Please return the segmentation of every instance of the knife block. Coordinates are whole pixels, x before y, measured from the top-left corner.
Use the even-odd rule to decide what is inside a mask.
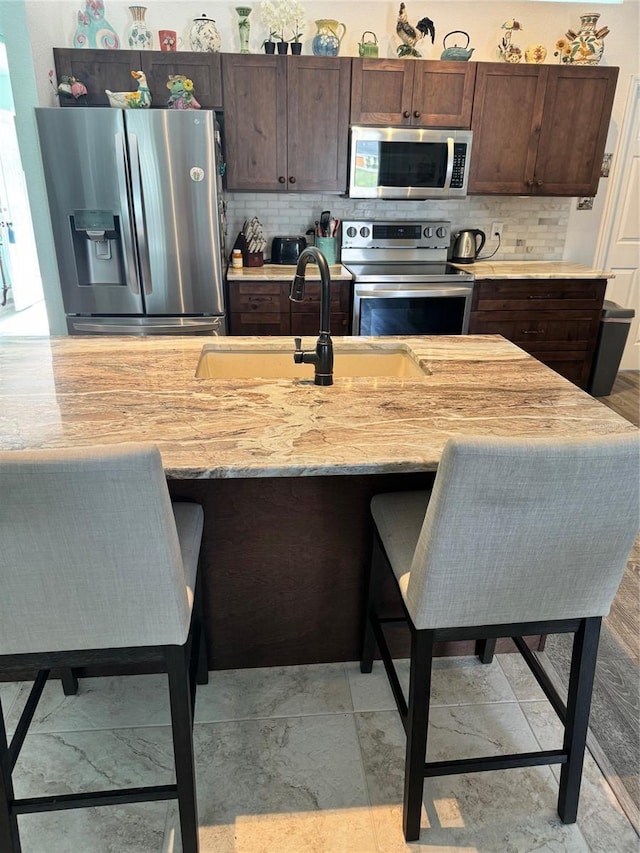
[[[258,267],[264,265],[264,257],[262,252],[251,252],[245,251],[243,254],[244,265],[248,267]]]

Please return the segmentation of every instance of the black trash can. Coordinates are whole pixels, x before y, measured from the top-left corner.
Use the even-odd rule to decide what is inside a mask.
[[[587,390],[593,397],[606,396],[610,394],[617,374],[632,320],[635,315],[634,308],[625,308],[611,301],[604,300],[601,319],[592,368]]]

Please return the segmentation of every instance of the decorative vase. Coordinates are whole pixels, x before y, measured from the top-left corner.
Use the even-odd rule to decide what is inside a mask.
[[[147,7],[143,6],[130,6],[128,10],[132,13],[133,20],[129,28],[127,38],[128,44],[131,49],[148,50],[152,50],[152,33],[145,21]]]
[[[190,44],[193,51],[204,52],[219,52],[221,48],[221,39],[215,21],[204,14],[194,20],[189,35]]]
[[[312,46],[313,54],[317,56],[337,56],[339,51],[341,41],[346,31],[345,25],[333,19],[320,19],[315,22],[317,28],[317,32],[312,41]],[[338,35],[339,28],[342,28],[342,33]]]
[[[239,17],[238,25],[240,40],[240,53],[245,54],[249,53],[249,47],[250,25],[249,16],[252,10],[251,7],[236,7],[236,11]]]
[[[85,0],[85,10],[77,11],[77,25],[73,41],[74,48],[118,49],[120,45],[119,38],[115,31],[104,17],[104,5],[102,0]]]
[[[577,34],[569,29],[566,34],[567,39],[571,39],[570,52],[563,58],[565,62],[584,65],[597,65],[602,57],[604,46],[604,38],[610,32],[607,27],[596,30],[596,25],[600,15],[596,13],[580,15],[581,26]]]

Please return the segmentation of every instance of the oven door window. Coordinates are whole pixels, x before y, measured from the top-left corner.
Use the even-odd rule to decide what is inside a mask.
[[[454,297],[414,297],[362,298],[360,302],[360,334],[374,336],[405,335],[409,336],[420,335],[459,334],[466,332],[465,319],[466,298],[462,296]]]

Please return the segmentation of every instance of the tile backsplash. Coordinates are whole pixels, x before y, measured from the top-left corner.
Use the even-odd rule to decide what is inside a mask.
[[[489,236],[492,223],[498,221],[504,223],[502,244],[494,259],[517,260],[562,260],[571,200],[567,198],[547,198],[470,196],[462,200],[408,202],[404,201],[357,200],[331,194],[273,193],[226,193],[228,231],[227,244],[230,249],[245,220],[257,216],[262,224],[267,241],[266,258],[270,255],[271,237],[278,235],[303,235],[319,218],[322,210],[328,209],[340,220],[366,218],[402,220],[411,218],[451,220],[453,231],[469,227],[479,228],[488,235],[482,256],[492,254],[498,243]]]

